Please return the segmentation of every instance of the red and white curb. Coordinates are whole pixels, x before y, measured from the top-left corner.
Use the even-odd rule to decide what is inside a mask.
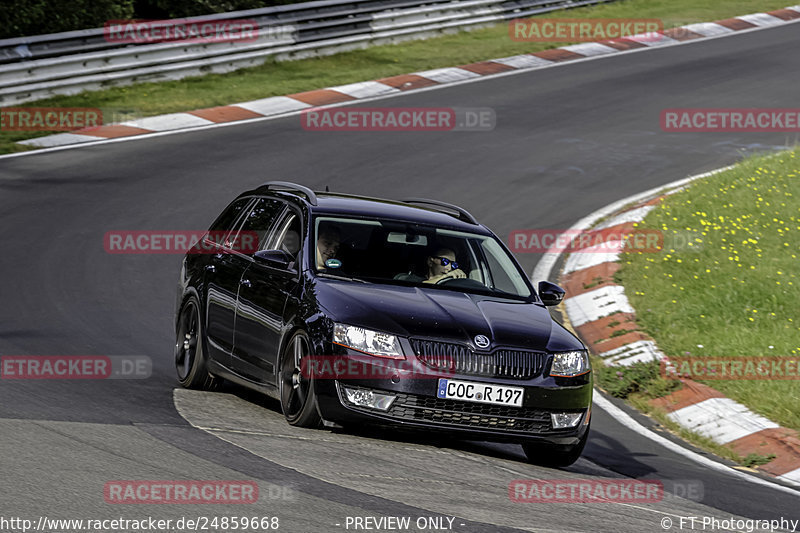
[[[458,67],[442,68],[299,93],[210,108],[150,117],[20,141],[23,145],[42,148],[77,144],[156,133],[189,129],[277,116],[301,111],[306,108],[341,104],[417,90],[506,74],[516,71],[527,71],[545,68],[571,61],[646,49],[723,36],[730,33],[774,26],[800,20],[800,5],[764,13],[757,13],[709,23],[697,23],[665,30],[655,39],[652,34],[636,35],[618,39],[577,44],[554,49],[479,62]]]
[[[619,268],[619,253],[589,253],[585,250],[568,256],[561,271],[560,280],[567,294],[564,304],[567,317],[589,349],[609,366],[626,366],[638,362],[656,361],[665,358],[654,340],[639,330],[635,323],[635,311],[626,297],[624,287],[614,282],[614,275]],[[742,457],[754,452],[761,455],[775,454],[776,458],[758,469],[789,483],[800,485],[800,439],[795,431],[781,427],[710,387],[683,379],[683,388],[665,397],[653,400],[652,404],[665,410],[669,418],[685,428],[731,448]],[[639,222],[667,196],[681,190],[689,181],[709,176],[712,172],[679,181],[667,190],[651,191],[608,207],[578,222],[570,231],[607,228],[611,234],[630,232],[635,222]],[[547,254],[532,276],[534,280],[547,279],[559,254]],[[596,226],[597,221],[610,215],[610,219]],[[622,207],[633,203],[634,207]]]

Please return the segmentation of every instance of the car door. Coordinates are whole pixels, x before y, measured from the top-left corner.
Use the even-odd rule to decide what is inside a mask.
[[[252,255],[283,207],[282,202],[273,199],[255,198],[250,200],[243,215],[239,218],[233,229],[224,237],[212,231],[212,238],[221,240],[216,253],[207,267],[206,277],[208,290],[208,306],[207,327],[209,348],[220,361],[225,361],[227,367],[233,368],[231,357],[234,350],[234,337],[236,314],[236,303],[242,276],[252,261]]]
[[[203,252],[209,254],[204,266],[205,271],[204,276],[206,295],[206,317],[205,328],[208,341],[209,357],[226,367],[231,367],[231,354],[233,345],[236,299],[242,272],[246,269],[247,262],[232,251],[233,240],[246,215],[250,212],[255,201],[251,196],[235,200],[220,216],[211,227],[204,240]]]
[[[299,283],[303,232],[301,214],[292,208],[287,208],[267,240],[261,247],[262,250],[284,250],[295,260],[285,269],[280,268],[257,261],[252,262],[242,278],[238,298],[233,362],[236,372],[258,382],[271,383],[274,379],[281,336],[285,323],[284,313],[288,297],[295,291]]]

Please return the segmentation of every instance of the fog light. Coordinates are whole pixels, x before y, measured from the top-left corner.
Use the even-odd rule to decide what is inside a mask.
[[[583,413],[551,413],[552,424],[554,429],[560,429],[573,427],[577,426]]]
[[[352,404],[363,407],[384,411],[389,409],[396,398],[396,396],[378,393],[367,389],[356,389],[344,387],[344,391],[347,399]]]

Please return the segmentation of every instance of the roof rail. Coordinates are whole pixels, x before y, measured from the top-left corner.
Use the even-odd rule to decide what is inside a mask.
[[[271,190],[269,189],[289,191],[300,193],[306,196],[309,202],[313,205],[317,205],[318,203],[317,196],[310,188],[290,182],[282,181],[268,181],[257,188]]]
[[[399,200],[404,203],[417,204],[439,207],[457,213],[456,218],[463,221],[468,222],[472,224],[479,225],[479,223],[474,216],[462,208],[455,205],[435,200],[420,198],[407,198]]]

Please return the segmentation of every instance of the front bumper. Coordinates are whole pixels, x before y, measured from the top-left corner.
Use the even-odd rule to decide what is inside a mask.
[[[422,377],[419,372],[382,372],[387,362],[379,357],[369,363],[378,367],[371,375],[380,377],[340,376],[335,379],[314,379],[314,386],[321,415],[324,419],[344,425],[363,424],[445,433],[467,439],[513,442],[546,442],[561,446],[576,445],[588,429],[592,394],[592,373],[574,378],[559,378],[539,376],[525,380],[519,380],[436,373],[426,369]],[[524,387],[523,406],[519,407],[479,403],[437,397],[439,377],[451,379]],[[358,406],[348,401],[343,387],[363,389],[396,396],[390,408],[384,411]],[[556,429],[552,427],[550,414],[554,412],[567,412],[582,413],[581,421],[574,428]],[[421,363],[409,355],[409,364],[417,368]],[[364,360],[363,354],[354,354],[363,366]]]

